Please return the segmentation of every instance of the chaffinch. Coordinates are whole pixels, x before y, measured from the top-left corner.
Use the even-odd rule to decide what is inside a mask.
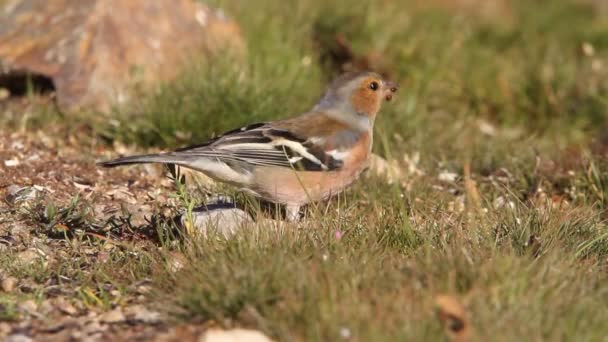
[[[174,164],[199,171],[219,181],[231,184],[263,200],[284,205],[289,220],[299,219],[300,207],[309,203],[325,200],[341,192],[355,181],[367,167],[370,159],[373,140],[373,127],[375,118],[381,107],[383,100],[390,101],[398,88],[396,84],[385,80],[378,74],[371,72],[351,72],[342,75],[332,82],[320,100],[310,111],[291,118],[276,121],[253,124],[227,132],[205,143],[176,150],[172,152],[124,157],[100,163],[104,167],[143,163],[155,163]]]

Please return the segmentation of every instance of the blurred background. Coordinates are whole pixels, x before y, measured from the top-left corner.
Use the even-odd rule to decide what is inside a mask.
[[[69,126],[82,124],[109,142],[116,140],[147,146],[175,146],[192,141],[199,141],[246,122],[279,118],[309,109],[333,77],[346,70],[373,69],[402,84],[398,100],[385,108],[377,123],[378,151],[408,147],[418,150],[439,147],[450,150],[457,146],[463,130],[478,128],[488,136],[508,139],[550,135],[552,143],[568,144],[598,136],[605,127],[607,81],[605,60],[608,41],[608,6],[601,0],[524,0],[340,1],[205,1],[180,0],[175,2],[123,1],[5,1],[0,25],[1,103],[3,125],[38,129],[65,120]],[[40,95],[51,100],[31,99]],[[32,100],[23,108],[24,98]]]

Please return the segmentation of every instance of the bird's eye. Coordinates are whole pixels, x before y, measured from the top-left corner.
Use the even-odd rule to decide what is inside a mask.
[[[377,82],[373,81],[375,82],[372,82],[369,84],[369,88],[373,90],[374,91],[376,91],[377,90],[379,86]]]

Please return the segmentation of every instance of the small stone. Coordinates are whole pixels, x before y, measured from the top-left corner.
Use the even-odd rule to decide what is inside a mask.
[[[499,196],[493,201],[493,205],[494,209],[500,209],[506,206],[507,201],[504,196]]]
[[[30,314],[36,313],[38,306],[34,300],[27,300],[19,304],[19,308],[23,311]]]
[[[17,254],[17,258],[23,263],[27,265],[27,264],[31,264],[36,261],[40,259],[40,254],[34,249],[30,248]]]
[[[17,237],[25,239],[29,238],[31,234],[30,233],[30,229],[24,225],[21,225],[17,224],[10,228],[10,235],[13,237]]]
[[[450,183],[455,182],[458,177],[458,174],[452,172],[444,171],[438,175],[438,179],[443,182],[447,182]]]
[[[97,321],[93,321],[83,327],[81,331],[84,335],[91,335],[99,333],[105,331],[107,328],[107,326],[103,326]]]
[[[7,336],[12,330],[11,325],[8,323],[4,322],[0,322],[0,338]]]
[[[136,291],[141,294],[147,294],[151,292],[152,288],[151,286],[147,285],[141,285],[137,287]]]
[[[168,267],[170,271],[174,273],[180,271],[184,266],[187,260],[185,256],[182,254],[178,252],[173,252],[175,253],[171,253],[168,263]]]
[[[148,309],[142,305],[135,305],[125,309],[126,315],[131,317],[132,320],[140,322],[147,324],[158,324],[161,320],[161,316],[159,312],[153,311]]]
[[[4,100],[10,97],[11,93],[10,92],[7,88],[0,88],[0,100]]]
[[[590,57],[592,57],[595,53],[595,49],[593,45],[592,44],[588,42],[584,42],[582,45],[582,50],[585,56]]]
[[[99,318],[101,322],[111,324],[124,322],[127,319],[120,308],[116,308],[103,314]]]
[[[74,330],[70,335],[73,340],[83,340],[84,333],[83,332],[78,330]]]
[[[33,280],[29,279],[24,279],[20,281],[19,287],[20,291],[24,293],[32,293],[36,291],[40,290],[41,286],[35,283]]]
[[[7,187],[7,193],[10,195],[14,195],[18,193],[23,188],[17,185],[14,184]]]
[[[246,212],[240,209],[234,207],[230,204],[222,206],[221,204],[215,206],[208,205],[206,208],[195,209],[192,213],[192,225],[184,214],[181,218],[182,225],[187,228],[192,226],[206,238],[210,232],[216,232],[227,238],[232,236],[247,223],[252,221],[251,216]]]
[[[1,285],[3,291],[8,293],[12,292],[15,288],[17,284],[17,279],[13,277],[7,277],[2,280]]]
[[[42,315],[46,315],[50,314],[54,309],[54,305],[53,307],[51,300],[47,300],[49,299],[42,301],[38,309],[38,312]]]
[[[54,306],[60,311],[65,314],[67,314],[73,316],[77,314],[78,310],[68,301],[65,298],[61,297],[57,297],[54,302]]]
[[[80,328],[84,322],[75,318],[71,317],[63,317],[56,321],[51,320],[47,326],[41,329],[42,332],[55,334],[62,331],[67,330],[71,328]],[[61,339],[56,339],[59,340]]]
[[[480,132],[488,136],[492,137],[497,135],[497,130],[495,126],[488,122],[483,120],[479,120],[477,123]]]
[[[350,329],[346,328],[347,327],[342,327],[340,330],[340,336],[344,339],[350,339],[350,338],[352,335]]]
[[[4,165],[8,167],[14,167],[19,165],[20,163],[21,162],[17,159],[9,159],[4,161]]]
[[[32,338],[28,337],[27,335],[21,334],[12,334],[14,335],[7,336],[5,340],[5,342],[29,342],[33,341]]]
[[[16,203],[30,200],[36,198],[38,190],[34,187],[27,186],[23,187],[16,185],[10,185],[7,189],[7,193],[6,200],[12,203]]]
[[[235,329],[229,330],[213,329],[209,329],[200,336],[199,342],[237,342],[241,341],[256,342],[268,342],[273,341],[262,333],[258,331],[254,330],[246,329]]]

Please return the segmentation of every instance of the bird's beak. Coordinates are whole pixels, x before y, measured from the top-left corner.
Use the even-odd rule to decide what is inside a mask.
[[[383,85],[384,96],[386,100],[386,101],[390,101],[392,99],[393,95],[398,89],[399,88],[397,84],[393,82],[389,81],[385,81]]]

